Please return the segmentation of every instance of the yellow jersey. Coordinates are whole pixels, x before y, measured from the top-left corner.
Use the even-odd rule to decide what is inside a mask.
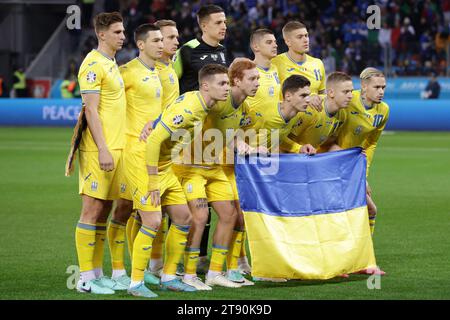
[[[193,139],[195,134],[201,134],[201,127],[210,109],[207,107],[205,102],[199,91],[191,91],[184,94],[179,97],[163,111],[158,121],[150,135],[147,141],[146,152],[147,166],[159,166],[160,171],[166,168],[173,162],[172,155],[180,157],[180,153],[185,146],[190,144]]]
[[[163,93],[161,83],[156,68],[151,68],[138,57],[119,68],[125,84],[127,102],[126,121],[126,134],[130,136],[138,138],[146,123],[151,120],[155,120],[161,114],[161,106]]]
[[[243,127],[245,118],[249,110],[249,106],[247,100],[244,100],[239,106],[234,102],[230,90],[230,92],[226,101],[218,101],[211,109],[205,120],[203,127],[203,133],[210,129],[215,129],[217,133],[220,133],[222,139],[220,147],[220,150],[209,150],[218,152],[211,152],[211,158],[203,160],[205,163],[210,164],[215,163],[232,165],[234,162],[234,155],[230,147],[238,128]],[[216,143],[219,148],[219,142],[215,140],[211,142],[203,142],[205,151],[209,144],[212,148]],[[228,154],[232,158],[226,159]],[[208,134],[204,134],[206,140]],[[205,152],[205,155],[209,155],[209,152]]]
[[[306,54],[306,60],[303,62],[297,62],[292,59],[287,52],[275,56],[272,60],[272,62],[276,67],[278,71],[278,75],[282,84],[289,76],[294,75],[301,75],[306,77],[311,83],[310,89],[312,94],[317,94],[322,93],[325,89],[325,83],[326,79],[324,65],[321,59],[315,58],[311,56]]]
[[[171,61],[167,64],[161,61],[156,61],[156,68],[158,69],[159,75],[163,89],[162,106],[163,109],[175,101],[178,97],[180,92],[179,89],[179,83],[177,75],[173,66],[173,62]]]
[[[259,82],[259,87],[254,97],[247,97],[246,100],[251,108],[257,111],[263,111],[277,103],[280,99],[281,93],[281,84],[276,66],[272,62],[268,69],[258,66],[257,69],[259,73],[260,77]]]
[[[334,115],[328,113],[325,106],[326,100],[322,101],[322,111],[314,113],[307,111],[301,114],[301,116],[298,122],[292,130],[289,136],[291,139],[299,144],[310,144],[317,149],[330,137],[338,134],[340,129],[344,123],[346,118],[346,114],[345,109],[338,110]]]
[[[345,149],[355,147],[361,147],[365,149],[367,157],[367,170],[366,175],[368,176],[370,167],[378,140],[388,120],[389,114],[389,106],[384,102],[375,105],[371,108],[367,108],[362,101],[360,90],[355,90],[351,101],[349,105],[345,110],[346,116],[346,120],[338,134],[337,139],[337,143],[340,147]]]
[[[290,120],[284,118],[281,112],[281,103],[279,102],[270,107],[264,112],[253,109],[249,110],[247,117],[243,122],[247,125],[246,129],[254,129],[258,135],[258,144],[267,147],[269,151],[274,151],[279,147],[283,150],[296,150],[294,152],[299,152],[301,146],[291,140],[288,136],[292,129],[298,122],[301,116],[300,112]],[[272,141],[272,138],[277,138],[277,141]],[[254,142],[250,144],[254,147]]]
[[[125,145],[125,135],[126,101],[126,97],[123,80],[116,62],[114,58],[108,57],[94,48],[84,59],[80,67],[78,75],[78,80],[80,87],[80,92],[83,94],[95,93],[100,95],[100,101],[98,107],[98,112],[106,145],[109,150],[123,149]],[[99,151],[96,144],[88,127],[82,136],[79,149],[82,151]]]

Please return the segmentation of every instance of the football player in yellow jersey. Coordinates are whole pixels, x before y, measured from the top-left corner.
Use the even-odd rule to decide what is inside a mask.
[[[162,88],[154,62],[161,57],[163,48],[163,37],[158,27],[151,24],[143,24],[136,29],[134,33],[135,41],[139,50],[139,56],[121,67],[120,70],[125,86],[127,104],[126,113],[126,145],[124,151],[124,167],[121,185],[120,198],[117,202],[117,206],[109,223],[107,231],[112,264],[112,279],[129,287],[130,279],[125,272],[124,261],[125,227],[133,208],[133,201],[139,201],[132,197],[133,192],[141,182],[141,175],[146,176],[145,157],[145,142],[138,141],[142,129],[149,120],[155,120],[161,112]]]
[[[144,272],[151,255],[152,244],[161,223],[161,205],[173,220],[166,239],[166,257],[160,283],[162,290],[185,291],[196,291],[195,288],[184,283],[176,276],[177,265],[184,253],[191,222],[191,214],[181,186],[172,169],[172,158],[178,154],[184,144],[178,140],[186,138],[190,141],[196,127],[203,122],[209,110],[217,100],[225,100],[228,94],[229,82],[225,67],[218,65],[207,65],[199,71],[200,91],[189,92],[181,96],[172,104],[164,110],[155,127],[148,138],[146,148],[147,182],[145,186],[140,185],[134,192],[133,197],[140,199],[139,212],[142,222],[142,226],[134,241],[133,248],[131,282],[129,292],[134,295],[146,297],[152,297],[156,296],[144,284]]]
[[[252,33],[250,40],[250,45],[255,57],[254,61],[257,65],[257,69],[260,75],[258,91],[254,97],[249,97],[245,100],[251,105],[249,106],[257,111],[263,111],[269,107],[267,106],[273,106],[275,102],[279,101],[281,93],[281,85],[276,66],[271,61],[277,54],[277,46],[275,37],[272,31],[268,29],[258,29]]]
[[[123,20],[118,12],[112,13],[101,13],[95,17],[94,22],[95,31],[98,41],[98,48],[91,51],[84,60],[80,68],[78,77],[88,128],[84,131],[79,148],[79,192],[82,196],[82,207],[80,219],[76,229],[76,246],[80,268],[80,278],[77,284],[77,291],[101,294],[113,294],[115,290],[125,290],[123,285],[103,276],[103,252],[106,230],[106,222],[112,206],[112,200],[119,198],[119,185],[122,151],[125,145],[125,125],[126,103],[124,84],[114,57],[117,51],[121,49],[125,40]]]
[[[272,63],[277,67],[281,83],[291,75],[296,74],[305,76],[311,82],[310,91],[311,89],[310,106],[313,107],[309,111],[314,113],[315,109],[320,111],[322,99],[321,95],[325,94],[325,69],[322,61],[307,54],[309,51],[309,35],[306,26],[300,22],[296,21],[290,21],[282,29],[283,38],[288,48],[288,52],[283,53],[272,59]]]
[[[234,135],[236,131],[242,125],[247,108],[246,97],[255,95],[259,85],[258,81],[259,75],[255,63],[246,58],[238,58],[230,65],[229,72],[231,87],[230,93],[226,101],[219,101],[211,110],[205,120],[203,128],[204,142],[199,144],[203,147],[203,159],[199,159],[198,164],[185,164],[177,168],[193,217],[192,225],[187,247],[188,257],[185,261],[185,270],[184,281],[200,290],[211,290],[210,286],[216,285],[236,288],[242,285],[253,285],[251,281],[246,280],[237,270],[237,264],[241,247],[240,243],[242,238],[243,221],[237,225],[239,231],[233,232],[238,214],[238,199],[234,181],[230,181],[229,177],[234,176],[233,158]],[[218,220],[214,235],[212,256],[205,284],[197,277],[197,261],[199,257],[201,240],[208,217],[208,209],[204,204],[211,203],[218,215]],[[222,274],[225,258],[227,261],[228,273],[226,278]],[[199,142],[194,141],[193,150]],[[231,260],[235,261],[231,269]],[[239,244],[234,245],[237,240]],[[237,234],[239,239],[235,239]],[[233,246],[235,251],[233,256]]]
[[[353,91],[353,97],[346,111],[347,118],[337,137],[336,145],[331,146],[330,150],[336,150],[356,147],[360,147],[364,148],[367,158],[367,167],[366,176],[368,176],[370,167],[378,140],[388,120],[389,114],[389,106],[384,102],[382,102],[386,86],[386,80],[383,73],[375,68],[370,67],[363,70],[360,75],[361,83],[361,90]],[[377,209],[371,194],[371,188],[367,182],[367,203],[369,215],[369,221],[372,234],[373,234]],[[385,274],[380,268],[365,270],[361,272],[372,274],[372,273]]]
[[[163,101],[162,105],[163,109],[172,103],[179,95],[179,82],[174,68],[172,59],[178,48],[179,43],[178,39],[179,35],[175,22],[171,20],[159,20],[154,24],[159,27],[164,38],[163,42],[164,46],[162,57],[156,62],[156,67],[157,67],[163,88]]]
[[[337,134],[345,121],[346,115],[345,108],[347,108],[352,98],[353,85],[351,77],[345,73],[341,72],[332,72],[327,78],[326,84],[327,88],[327,93],[322,103],[323,105],[322,111],[314,114],[307,112],[302,116],[297,124],[290,133],[289,137],[294,141],[301,145],[308,143],[317,149],[323,144],[332,136]]]

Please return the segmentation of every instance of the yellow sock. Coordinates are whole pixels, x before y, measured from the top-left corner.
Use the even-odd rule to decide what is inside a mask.
[[[112,266],[112,270],[125,270],[124,261],[124,255],[125,235],[126,231],[125,230],[125,224],[114,220],[110,220],[107,230],[108,241],[111,258]]]
[[[242,242],[241,250],[240,253],[240,257],[245,257],[247,256],[246,251],[246,239],[247,235],[246,231],[243,231]]]
[[[130,252],[129,250],[130,256],[130,258],[132,258],[133,250],[133,245],[136,237],[142,225],[142,223],[139,215],[136,211],[136,213],[133,219],[133,220],[129,237],[130,244],[129,246]]]
[[[162,219],[160,228],[154,241],[152,250],[151,259],[162,259],[163,257],[163,247],[165,240],[165,236],[167,232],[168,224],[168,220],[167,215],[164,215]]]
[[[101,274],[103,266],[104,250],[104,246],[106,238],[106,223],[97,223],[96,226],[96,243],[94,252],[93,263],[94,269],[96,269],[100,270],[100,274],[95,273],[97,277],[103,275]]]
[[[240,256],[241,250],[242,245],[243,247],[243,242],[242,240],[244,232],[238,230],[234,230],[232,239],[231,244],[231,248],[228,253],[227,258],[227,270],[234,270],[238,269],[238,260]]]
[[[375,216],[369,216],[369,223],[371,234],[373,237],[375,225],[376,214]]]
[[[157,233],[157,230],[142,225],[134,241],[133,248],[132,267],[131,280],[138,282],[144,280],[144,272],[146,268],[151,255],[152,245]]]
[[[176,273],[177,265],[184,255],[186,246],[187,238],[190,226],[183,226],[172,223],[169,229],[165,245],[166,256],[166,260],[164,264],[164,268],[163,273],[167,275],[175,275]]]
[[[200,253],[200,248],[190,248],[186,247],[184,265],[184,269],[186,274],[195,275],[196,273],[197,266],[198,260]]]
[[[226,257],[228,253],[228,248],[215,245],[213,245],[212,250],[211,260],[210,264],[209,271],[218,272],[222,272],[223,270],[223,266],[226,259]]]
[[[127,220],[126,227],[126,236],[127,240],[128,252],[130,253],[130,257],[131,257],[132,249],[132,244],[134,240],[131,235],[132,230],[135,218],[135,217],[137,213],[136,211],[132,211],[132,212],[129,219]]]
[[[80,272],[90,271],[94,269],[93,260],[95,247],[96,237],[96,225],[79,222],[77,225],[75,234],[76,246],[80,270]]]

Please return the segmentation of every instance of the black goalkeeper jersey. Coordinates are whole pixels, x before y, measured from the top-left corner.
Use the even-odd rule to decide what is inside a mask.
[[[185,44],[179,49],[175,58],[175,64],[174,66],[179,80],[180,90],[180,94],[190,91],[199,90],[198,75],[199,70],[205,65],[214,63],[223,65],[228,67],[229,63],[226,54],[225,46],[220,45],[216,47],[213,47],[207,44],[201,39],[193,39]]]

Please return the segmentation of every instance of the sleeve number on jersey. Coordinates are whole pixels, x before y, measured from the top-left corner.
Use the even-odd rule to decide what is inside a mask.
[[[383,119],[383,115],[381,114],[377,114],[374,116],[373,127],[378,127],[381,123]]]
[[[320,73],[320,69],[314,69],[314,73],[315,75],[316,81],[321,81],[322,79],[322,74]]]

